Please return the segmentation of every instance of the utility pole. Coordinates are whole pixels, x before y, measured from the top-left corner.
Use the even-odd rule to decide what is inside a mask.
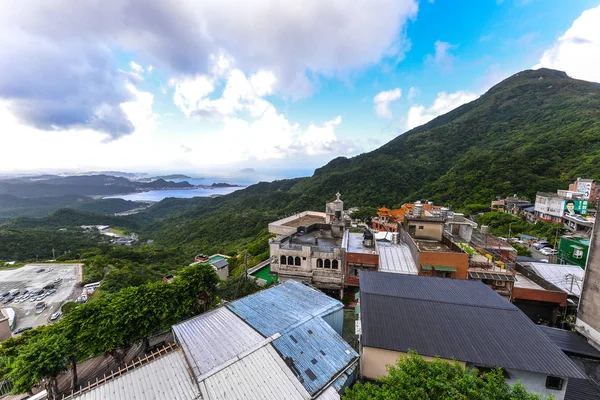
[[[244,255],[245,274],[245,278],[247,281],[248,277],[248,269],[247,262],[248,258],[248,254],[247,251]]]

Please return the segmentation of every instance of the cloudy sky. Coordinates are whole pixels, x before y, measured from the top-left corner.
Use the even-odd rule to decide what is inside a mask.
[[[573,77],[600,82],[600,6],[597,0],[478,0],[457,2],[449,0],[317,0],[291,1],[171,0],[167,1],[117,0],[5,0],[0,3],[0,172],[121,169],[130,171],[199,172],[235,171],[244,168],[309,171],[340,155],[350,156],[374,149],[398,135],[481,95],[492,85],[518,71],[542,66],[564,70]]]

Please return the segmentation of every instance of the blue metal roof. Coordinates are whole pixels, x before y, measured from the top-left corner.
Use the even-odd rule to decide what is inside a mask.
[[[314,289],[296,281],[290,280],[274,287],[243,298],[227,305],[230,310],[266,337],[279,333],[283,334],[286,330],[300,322],[309,319],[314,316],[322,317],[342,308],[342,303]]]
[[[315,317],[289,330],[279,338],[274,341],[273,345],[282,356],[285,362],[310,394],[313,395],[333,379],[349,365],[360,356],[325,322],[319,317]]]

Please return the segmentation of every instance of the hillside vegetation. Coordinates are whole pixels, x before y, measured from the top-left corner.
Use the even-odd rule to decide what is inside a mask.
[[[410,201],[426,199],[461,210],[483,209],[494,197],[516,194],[532,198],[537,191],[552,191],[565,187],[578,176],[600,180],[600,85],[570,78],[563,72],[546,69],[520,72],[496,85],[478,99],[399,136],[379,149],[351,158],[338,157],[316,171],[312,177],[260,183],[219,198],[166,199],[138,214],[113,220],[70,210],[58,220],[54,214],[40,220],[22,219],[14,222],[14,227],[25,228],[42,225],[53,228],[63,227],[66,220],[79,225],[97,223],[123,227],[140,233],[142,239],[154,239],[156,244],[168,247],[179,246],[189,257],[196,252],[234,252],[249,244],[262,232],[270,221],[307,209],[324,210],[325,202],[333,200],[335,192],[340,191],[346,207],[359,206],[397,206]]]

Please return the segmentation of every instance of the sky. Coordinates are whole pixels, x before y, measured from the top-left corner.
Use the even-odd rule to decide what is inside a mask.
[[[247,167],[283,176],[306,175],[339,155],[349,157],[377,148],[397,136],[482,95],[490,87],[520,70],[545,67],[566,71],[571,77],[600,82],[600,5],[599,1],[565,0],[313,0],[295,1],[169,0],[148,2],[143,0],[31,0],[3,0],[0,9],[0,173],[118,170],[141,172],[233,173]]]

